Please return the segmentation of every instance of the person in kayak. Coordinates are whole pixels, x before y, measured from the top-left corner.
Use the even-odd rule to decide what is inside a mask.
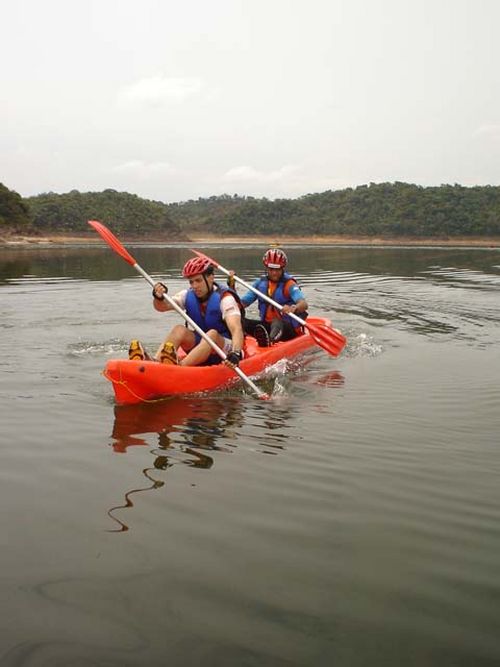
[[[223,363],[232,368],[236,367],[243,357],[244,334],[242,323],[242,308],[239,297],[234,290],[215,282],[214,267],[207,258],[196,257],[187,261],[183,268],[182,274],[189,282],[190,287],[175,294],[172,298],[226,354],[227,358]],[[157,351],[155,359],[165,364],[178,364],[184,366],[209,365],[221,362],[220,357],[214,353],[212,347],[196,332],[179,323],[170,330],[164,342]],[[153,286],[153,305],[156,310],[162,312],[173,310],[172,306],[162,298],[167,289],[163,283],[159,282]],[[146,359],[146,354],[140,342],[136,340],[131,343],[129,351],[129,359]],[[187,354],[181,361],[177,359],[177,350],[180,346]]]
[[[303,328],[287,315],[293,313],[306,320],[308,304],[295,278],[285,271],[288,261],[287,257],[284,251],[278,248],[271,248],[265,252],[262,260],[266,270],[266,274],[256,279],[252,284],[255,289],[267,295],[282,306],[282,310],[280,311],[250,290],[241,297],[241,303],[245,308],[258,299],[258,303],[260,318],[259,320],[245,318],[244,325],[245,332],[255,337],[260,347],[266,347],[275,342],[289,340],[303,333]],[[228,285],[234,287],[234,279],[230,275]]]

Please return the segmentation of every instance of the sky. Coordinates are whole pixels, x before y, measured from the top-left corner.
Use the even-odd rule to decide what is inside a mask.
[[[457,183],[467,186],[500,184],[500,0],[181,0],[0,0],[2,31],[0,51],[0,182],[26,197],[44,192],[99,191],[110,188],[169,203],[223,194],[286,199],[370,183],[402,181],[426,186]]]

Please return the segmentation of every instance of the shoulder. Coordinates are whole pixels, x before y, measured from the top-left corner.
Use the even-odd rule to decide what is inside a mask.
[[[184,289],[174,294],[173,299],[179,306],[184,307],[186,300],[188,292],[188,289]]]
[[[283,293],[288,297],[292,292],[300,289],[295,279],[287,274],[284,278],[283,285]]]
[[[228,315],[235,314],[240,314],[240,308],[237,301],[236,297],[229,291],[228,291],[221,295],[220,308],[222,313],[224,317]]]

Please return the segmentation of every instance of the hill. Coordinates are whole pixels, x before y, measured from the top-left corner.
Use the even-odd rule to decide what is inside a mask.
[[[0,235],[11,233],[29,233],[32,221],[30,210],[28,206],[17,192],[9,189],[0,182]]]
[[[136,195],[109,189],[100,192],[81,193],[75,189],[65,194],[46,193],[25,199],[33,219],[33,227],[38,234],[79,235],[95,235],[86,223],[91,219],[96,219],[111,227],[115,233],[123,234],[128,238],[141,238],[147,235],[154,238],[167,238],[175,240],[186,240],[186,237],[178,224],[170,218],[166,205],[162,203],[141,198]]]
[[[144,199],[132,194],[110,190],[82,193],[76,190],[64,194],[46,193],[22,200],[20,196],[4,186],[0,186],[0,229],[30,235],[93,236],[86,223],[88,219],[99,219],[127,239],[168,240],[183,241],[195,236],[217,237],[266,236],[295,237],[330,236],[356,238],[407,239],[500,238],[500,186],[465,187],[457,184],[426,187],[397,182],[365,185],[358,187],[307,195],[294,199],[275,199],[224,195],[170,204]]]
[[[500,236],[500,187],[480,186],[469,188],[458,185],[444,185],[437,187],[425,187],[402,183],[382,183],[308,195],[295,199],[268,200],[226,195],[168,205],[169,216],[189,233],[225,234],[229,236],[283,234],[294,236],[330,235],[392,238],[407,237]]]

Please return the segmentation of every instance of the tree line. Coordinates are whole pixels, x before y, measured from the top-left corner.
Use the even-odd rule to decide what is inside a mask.
[[[391,238],[403,237],[500,236],[500,186],[465,187],[458,185],[442,185],[438,187],[426,187],[398,182],[366,185],[304,196],[299,198],[270,200],[226,195],[168,205],[170,217],[182,225],[188,235],[191,231],[231,235],[266,235],[278,233],[294,236],[332,235]]]
[[[330,235],[368,237],[434,237],[481,236],[500,237],[500,186],[465,187],[457,184],[426,187],[399,182],[363,185],[358,187],[307,195],[294,199],[266,199],[227,194],[170,204],[144,199],[132,194],[110,190],[82,193],[76,190],[64,194],[46,193],[24,199],[17,193],[0,184],[0,230],[39,235],[50,234],[80,235],[89,232],[86,220],[95,218],[110,226],[113,230],[130,238],[186,240],[196,234],[257,236],[261,235],[324,236]]]
[[[23,231],[30,227],[32,220],[31,213],[29,207],[23,200],[21,196],[16,192],[8,189],[4,184],[0,183],[0,232],[7,230],[13,233],[23,233]]]

